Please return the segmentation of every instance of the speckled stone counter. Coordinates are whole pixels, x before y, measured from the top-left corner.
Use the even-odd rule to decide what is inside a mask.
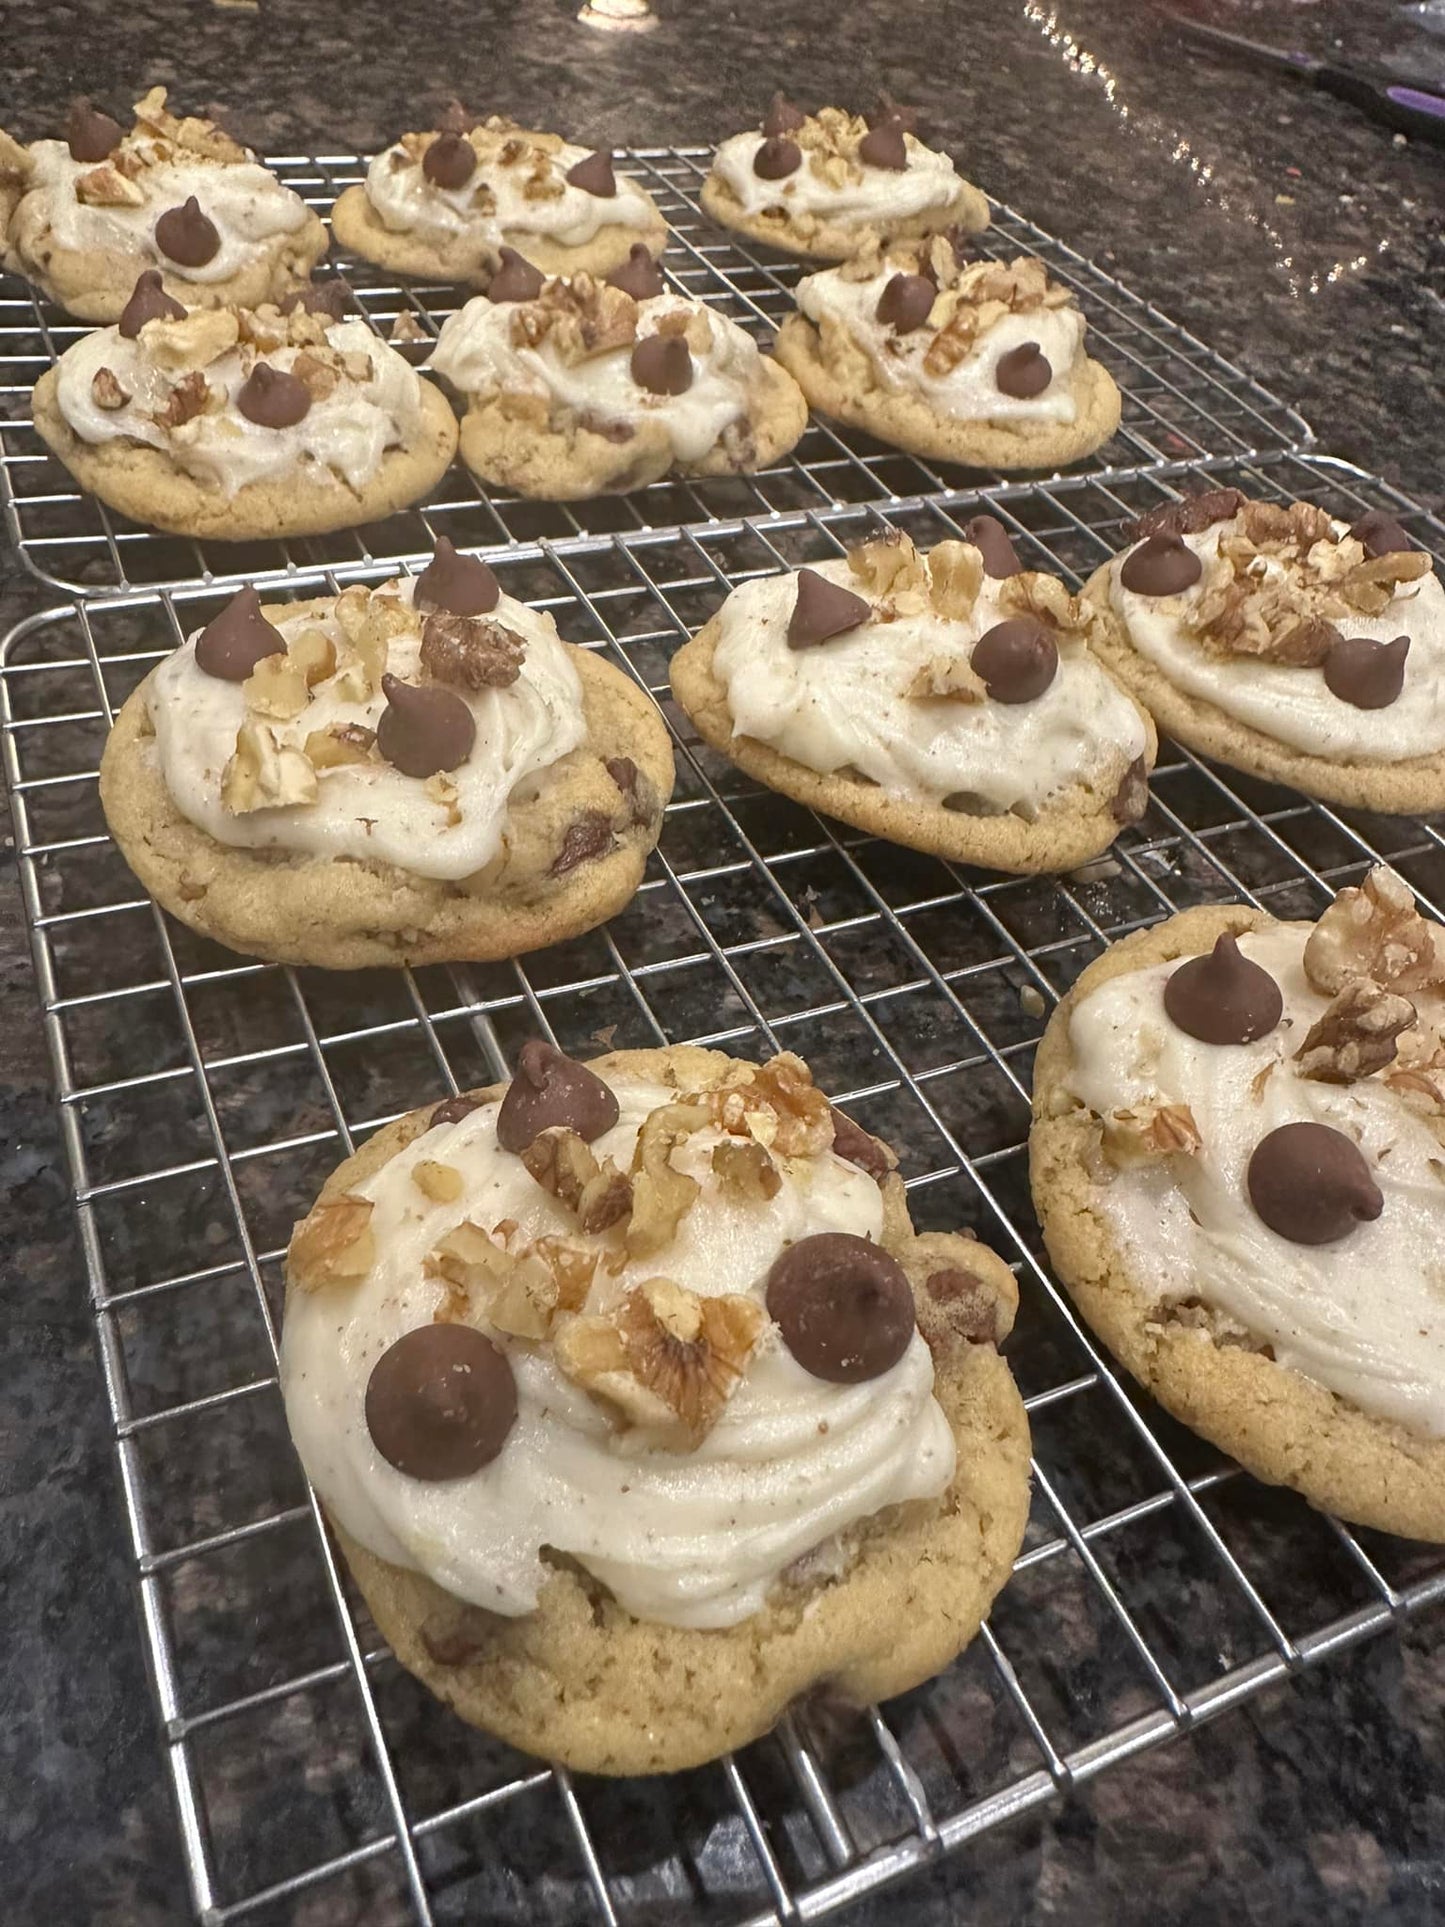
[[[120,106],[159,81],[189,106],[222,108],[236,133],[271,151],[368,150],[457,94],[602,144],[710,140],[753,121],[777,84],[806,101],[869,99],[881,86],[920,107],[926,131],[980,183],[1093,257],[1297,404],[1328,450],[1373,468],[1438,505],[1445,493],[1439,365],[1445,338],[1445,160],[1302,88],[1181,47],[1142,0],[813,6],[790,0],[708,6],[658,0],[660,28],[641,38],[590,35],[554,0],[403,10],[377,0],[261,0],[259,10],[142,0],[116,15],[94,5],[9,0],[0,122],[27,138],[51,129],[74,91]],[[8,865],[0,887],[4,1259],[0,1259],[0,1460],[5,1664],[0,1679],[0,1918],[145,1927],[186,1918],[172,1814],[145,1683],[107,1428],[14,885]],[[1019,1923],[1418,1923],[1445,1911],[1445,1661],[1438,1613],[1332,1663],[1187,1739],[1086,1784],[1066,1803],[994,1832],[934,1874],[851,1919]],[[1445,5],[1258,3],[1207,16],[1326,53],[1384,60],[1401,76],[1445,72]],[[53,598],[13,569],[0,594],[4,625]]]

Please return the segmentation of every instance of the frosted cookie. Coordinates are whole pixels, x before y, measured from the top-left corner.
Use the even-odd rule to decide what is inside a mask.
[[[328,244],[321,219],[241,146],[208,120],[170,114],[164,88],[157,87],[135,106],[131,132],[83,99],[72,104],[64,138],[21,145],[0,132],[0,256],[6,266],[30,279],[54,302],[83,320],[106,324],[118,319],[142,270],[158,270],[166,292],[192,306],[261,305],[304,283]]]
[[[830,106],[809,115],[778,94],[758,131],[734,135],[720,144],[700,198],[705,211],[716,221],[769,246],[819,259],[843,260],[870,243],[955,229],[974,233],[989,226],[989,210],[984,194],[957,174],[952,159],[920,142],[912,132],[910,114],[886,99],[867,119]]]
[[[339,243],[391,272],[432,280],[455,281],[486,288],[498,266],[502,247],[511,246],[549,275],[574,272],[604,273],[624,261],[637,241],[659,254],[667,243],[668,227],[646,191],[614,171],[610,153],[579,147],[552,134],[528,131],[496,115],[479,121],[454,106],[439,132],[407,133],[371,161],[365,182],[345,189],[332,211],[332,228]]]
[[[1250,502],[1234,489],[1222,488],[1150,512],[1135,525],[1133,546],[1095,573],[1084,593],[1117,618],[1100,654],[1167,732],[1190,749],[1334,803],[1400,814],[1445,808],[1445,592],[1426,555],[1389,516],[1371,511],[1351,526],[1309,503]]]
[[[860,1704],[912,1688],[947,1665],[973,1636],[1011,1568],[1028,1512],[1028,1430],[1022,1402],[996,1346],[1012,1326],[1017,1290],[1004,1262],[965,1235],[913,1232],[891,1152],[830,1106],[795,1056],[758,1067],[693,1047],[615,1053],[584,1067],[537,1040],[523,1046],[513,1082],[427,1107],[382,1130],[335,1172],[290,1242],[280,1374],[291,1433],[373,1617],[403,1664],[461,1716],[525,1750],[589,1773],[649,1773],[690,1768],[760,1736],[814,1683]]]
[[[923,556],[901,532],[867,543],[842,560],[744,582],[672,661],[673,692],[705,741],[765,785],[826,814],[892,841],[941,856],[1019,873],[1068,870],[1100,854],[1144,809],[1157,740],[1148,718],[1091,653],[1100,620],[1052,576],[1022,570],[1001,523],[982,515],[968,525],[968,540],[942,543]]]
[[[1116,944],[1086,970],[1053,1017],[1037,1054],[1031,1164],[1034,1199],[1054,1265],[1096,1333],[1167,1409],[1267,1482],[1288,1485],[1320,1507],[1362,1524],[1427,1540],[1445,1540],[1445,1326],[1439,1257],[1445,1235],[1445,930],[1418,915],[1409,887],[1383,867],[1341,894],[1316,924],[1283,922],[1240,906],[1196,908]]]
[[[1061,467],[1099,449],[1119,428],[1121,399],[1113,377],[1084,351],[1086,322],[1069,290],[1050,281],[1037,257],[1021,257],[1010,263],[961,262],[950,240],[938,236],[929,241],[866,252],[840,267],[806,276],[795,290],[799,313],[785,319],[777,340],[776,357],[795,377],[812,407],[926,458],[1003,470]]]
[[[490,569],[442,544],[422,575],[303,603],[264,606],[249,588],[149,674],[120,710],[101,762],[100,800],[120,851],[159,904],[192,928],[249,955],[340,969],[508,957],[580,934],[615,914],[635,893],[673,785],[668,732],[651,698],[597,655],[561,642],[551,618],[501,593]]]
[[[794,446],[807,424],[807,406],[793,379],[760,351],[746,329],[701,302],[671,291],[646,249],[637,243],[631,260],[604,282],[585,274],[548,280],[510,249],[489,290],[446,319],[429,364],[468,400],[461,431],[462,458],[483,482],[544,500],[574,500],[643,486],[674,470],[687,475],[724,475],[766,468]]]
[[[370,522],[420,499],[441,479],[457,447],[457,422],[445,397],[360,318],[338,318],[321,288],[288,298],[286,314],[275,307],[182,309],[152,272],[142,276],[118,323],[82,337],[36,383],[32,411],[37,432],[84,489],[133,519],[182,535],[231,541],[314,534]]]

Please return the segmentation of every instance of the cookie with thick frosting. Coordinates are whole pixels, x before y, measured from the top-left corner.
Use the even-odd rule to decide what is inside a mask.
[[[945,857],[1018,873],[1068,870],[1098,855],[1144,811],[1157,744],[1149,718],[1095,658],[1097,612],[1087,611],[1057,578],[1022,569],[1001,524],[982,516],[967,526],[970,540],[941,543],[924,556],[901,532],[865,544],[843,560],[744,582],[672,661],[673,693],[706,742],[772,789],[883,838]]]
[[[437,484],[457,448],[457,422],[445,397],[360,318],[295,304],[285,314],[275,306],[182,309],[151,275],[141,277],[118,323],[82,337],[35,384],[32,413],[38,433],[85,490],[131,518],[184,536],[233,541],[318,534],[379,519],[418,500]]]
[[[332,210],[332,229],[340,244],[388,271],[422,279],[460,282],[485,289],[498,269],[504,246],[517,250],[545,274],[604,273],[622,264],[639,241],[656,255],[665,247],[669,229],[649,195],[633,181],[615,171],[610,153],[586,149],[550,133],[527,130],[500,116],[477,119],[454,107],[441,130],[406,134],[372,159],[365,182],[345,189]]]
[[[100,798],[117,845],[144,885],[180,921],[246,954],[337,969],[509,957],[578,935],[613,916],[636,892],[674,780],[668,733],[652,699],[597,654],[562,643],[550,616],[501,594],[488,568],[443,546],[423,575],[307,602],[264,606],[250,589],[149,674],[120,711],[101,762]]]
[[[73,103],[65,137],[21,145],[0,132],[0,257],[68,312],[92,323],[110,323],[119,317],[141,272],[157,271],[168,294],[194,307],[258,306],[304,284],[328,245],[322,220],[239,144],[206,119],[172,115],[158,86],[137,103],[129,132],[86,100]]]
[[[807,425],[807,405],[791,376],[760,352],[746,329],[705,304],[669,289],[641,246],[613,281],[582,274],[545,280],[515,255],[488,295],[476,297],[446,320],[429,365],[467,399],[460,440],[463,459],[483,482],[544,500],[574,500],[641,487],[674,471],[691,476],[752,472],[772,464],[795,445]]]
[[[719,146],[700,197],[705,211],[717,222],[766,245],[821,260],[845,260],[871,242],[929,235],[951,229],[971,234],[989,226],[989,208],[984,194],[957,174],[952,159],[915,138],[906,112],[887,102],[867,118],[830,106],[807,115],[780,96],[774,102],[760,130],[733,135]]]
[[[1339,895],[1316,924],[1284,922],[1238,905],[1191,909],[1113,946],[1088,967],[1054,1015],[1037,1053],[1030,1158],[1034,1200],[1055,1269],[1097,1334],[1168,1410],[1267,1482],[1291,1486],[1316,1505],[1362,1524],[1423,1539],[1445,1540],[1445,1329],[1438,1257],[1445,1228],[1445,931],[1418,914],[1409,887],[1383,867]]]
[[[334,1173],[291,1241],[280,1371],[291,1432],[372,1615],[404,1666],[464,1718],[526,1750],[589,1773],[647,1773],[690,1768],[761,1735],[815,1683],[861,1703],[909,1689],[946,1666],[973,1636],[1009,1572],[1027,1519],[1029,1444],[1023,1404],[996,1346],[1012,1326],[1017,1287],[1002,1260],[962,1234],[913,1234],[891,1152],[829,1106],[795,1056],[754,1065],[691,1047],[616,1053],[581,1067],[539,1040],[523,1047],[513,1082],[427,1107],[385,1128]]]
[[[1133,526],[1131,545],[1092,576],[1084,595],[1115,618],[1099,652],[1166,731],[1191,749],[1327,801],[1392,813],[1430,812],[1445,807],[1445,588],[1426,554],[1390,516],[1374,511],[1349,524],[1311,503],[1251,501],[1235,490],[1219,488],[1153,510]]]
[[[1086,324],[1070,290],[1052,282],[1037,257],[1020,257],[1009,263],[961,260],[950,239],[940,238],[864,252],[842,266],[806,276],[795,291],[799,312],[783,321],[775,352],[814,408],[922,457],[1002,470],[1062,467],[1100,449],[1120,426],[1121,397],[1110,373],[1084,351]]]

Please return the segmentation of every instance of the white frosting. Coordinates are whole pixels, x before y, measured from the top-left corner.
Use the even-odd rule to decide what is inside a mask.
[[[426,1484],[397,1472],[374,1448],[363,1418],[364,1389],[377,1359],[402,1334],[429,1321],[446,1293],[422,1268],[426,1253],[465,1215],[483,1226],[515,1218],[524,1237],[576,1231],[575,1222],[495,1141],[496,1104],[425,1133],[358,1191],[373,1200],[378,1261],[360,1286],[292,1294],[285,1321],[280,1372],[292,1434],[308,1474],[342,1527],[380,1557],[424,1572],[452,1594],[509,1616],[533,1609],[546,1572],[537,1555],[546,1546],[571,1555],[638,1617],[683,1626],[729,1626],[758,1611],[777,1576],[791,1563],[887,1505],[942,1493],[954,1473],[952,1430],[932,1394],[932,1359],[917,1333],[897,1366],[867,1384],[834,1385],[808,1375],[769,1326],[721,1416],[696,1451],[674,1453],[615,1432],[602,1407],[560,1373],[548,1352],[501,1336],[517,1381],[519,1416],[498,1458],[469,1478]],[[718,1132],[696,1132],[674,1155],[703,1188],[668,1248],[627,1268],[589,1299],[589,1311],[661,1273],[700,1295],[748,1294],[761,1301],[769,1268],[786,1243],[828,1229],[878,1238],[883,1222],[877,1183],[830,1152],[789,1164],[775,1199],[740,1203],[721,1197],[708,1163]],[[676,1096],[663,1087],[614,1078],[621,1118],[592,1148],[626,1168],[646,1112]],[[440,1159],[463,1173],[462,1201],[431,1205],[408,1175],[418,1159]]]
[[[1061,650],[1056,677],[1041,697],[1023,704],[908,700],[902,695],[915,673],[940,655],[967,655],[980,636],[1009,613],[999,605],[999,583],[986,577],[969,619],[948,622],[934,614],[870,623],[815,648],[792,650],[785,636],[796,598],[795,576],[762,577],[737,586],[723,606],[713,668],[725,687],[736,733],[764,741],[805,766],[826,773],[851,765],[893,794],[937,803],[950,794],[971,793],[991,809],[1031,818],[1053,797],[1077,781],[1091,779],[1110,760],[1138,758],[1146,747],[1145,725],[1133,704],[1081,645]],[[813,564],[816,572],[861,594],[863,587],[843,560]]]
[[[754,173],[754,160],[765,139],[761,132],[744,132],[726,139],[717,150],[713,169],[749,215],[779,207],[790,215],[803,212],[846,224],[891,223],[950,205],[958,196],[960,184],[952,159],[906,134],[907,168],[896,170],[860,163],[861,179],[833,186],[812,169],[807,152],[798,170],[781,180],[766,180]]]
[[[1119,575],[1129,550],[1110,565],[1110,597],[1137,651],[1160,668],[1178,688],[1290,747],[1330,759],[1392,763],[1445,749],[1445,589],[1435,574],[1405,585],[1379,616],[1352,615],[1336,623],[1342,634],[1386,642],[1403,633],[1411,637],[1401,697],[1386,707],[1368,711],[1332,695],[1320,667],[1291,666],[1252,658],[1212,656],[1182,628],[1182,618],[1204,594],[1221,538],[1238,527],[1233,519],[1182,539],[1206,564],[1199,583],[1177,598],[1144,597],[1123,588]],[[1266,578],[1280,576],[1281,565],[1271,558],[1265,564]]]
[[[149,708],[165,785],[180,812],[221,844],[287,850],[321,856],[392,862],[419,876],[460,880],[482,869],[501,846],[511,796],[577,746],[585,734],[580,681],[551,618],[503,594],[493,618],[526,639],[526,654],[517,680],[508,687],[453,692],[468,703],[477,729],[469,760],[452,773],[460,821],[451,824],[449,808],[428,795],[425,784],[380,761],[320,770],[318,798],[309,804],[232,814],[221,806],[221,779],[246,713],[243,685],[207,675],[195,664],[195,634],[159,667],[150,691]],[[309,732],[356,723],[374,730],[386,703],[380,692],[365,701],[346,700],[332,677],[316,685],[309,706],[290,723],[271,722],[281,745],[300,748]],[[393,637],[388,650],[388,670],[406,681],[418,681],[419,637]],[[276,624],[287,641],[306,629],[320,629],[339,644],[344,634],[334,618],[307,614]],[[410,578],[388,589],[410,603],[415,583]]]
[[[428,365],[469,395],[499,390],[543,394],[549,402],[632,428],[655,421],[667,428],[678,461],[698,461],[714,447],[725,427],[746,413],[749,396],[761,378],[761,358],[754,340],[738,324],[697,301],[666,292],[638,303],[638,338],[656,333],[663,316],[679,313],[704,317],[711,343],[702,354],[691,350],[694,374],[691,386],[681,396],[655,395],[640,387],[630,372],[631,345],[569,365],[559,358],[548,334],[537,348],[514,345],[510,331],[518,306],[476,297],[446,319]]]
[[[850,281],[834,268],[802,278],[796,290],[797,307],[816,325],[830,318],[842,326],[869,355],[885,388],[919,394],[937,415],[962,420],[1074,422],[1078,410],[1072,387],[1074,370],[1081,356],[1086,321],[1075,306],[1006,314],[977,338],[967,355],[944,375],[932,375],[924,366],[925,356],[936,336],[927,326],[902,335],[877,320],[878,301],[897,268],[887,265],[867,281]],[[1049,385],[1034,397],[1014,398],[1000,391],[995,371],[1002,356],[1029,341],[1038,346],[1054,370]]]
[[[223,408],[202,413],[177,429],[164,428],[152,418],[164,405],[180,373],[159,367],[147,350],[144,328],[136,339],[125,339],[114,325],[81,337],[58,361],[57,404],[72,432],[91,445],[129,439],[164,451],[180,468],[231,495],[247,484],[296,478],[364,488],[378,470],[387,449],[412,443],[421,429],[423,382],[405,358],[357,318],[328,325],[325,340],[337,352],[365,354],[373,373],[363,382],[343,377],[330,395],[314,401],[301,421],[285,429],[262,426],[247,420],[233,404],[249,370],[238,348],[222,356],[202,370],[209,388],[227,398]],[[96,405],[93,378],[102,367],[111,371],[132,400],[124,407],[109,411]],[[304,349],[286,346],[257,357],[275,368],[289,370]]]
[[[1093,1198],[1119,1244],[1131,1284],[1158,1302],[1196,1296],[1272,1347],[1276,1358],[1371,1414],[1438,1436],[1445,1433],[1445,1191],[1440,1140],[1376,1077],[1342,1086],[1300,1079],[1290,1060],[1328,1001],[1310,988],[1301,963],[1310,925],[1289,924],[1241,937],[1240,951],[1270,972],[1284,993],[1284,1020],[1271,1034],[1247,1046],[1212,1046],[1187,1036],[1166,1017],[1161,996],[1172,962],[1112,979],[1080,1002],[1071,1019],[1072,1089],[1095,1113],[1157,1103],[1188,1104],[1203,1139],[1201,1154],[1123,1170]],[[1306,1248],[1268,1230],[1249,1205],[1244,1179],[1251,1154],[1268,1131],[1306,1119],[1333,1126],[1359,1143],[1384,1198],[1383,1213],[1334,1244]],[[1258,1091],[1254,1081],[1270,1064],[1276,1066]]]
[[[647,196],[634,182],[617,173],[615,196],[598,196],[565,181],[564,175],[593,151],[566,143],[549,160],[551,174],[563,187],[560,195],[548,200],[527,199],[523,191],[531,166],[481,161],[467,182],[459,189],[441,188],[426,177],[421,166],[399,143],[375,156],[367,168],[366,197],[388,230],[449,238],[463,235],[478,244],[495,246],[534,234],[566,246],[580,246],[592,240],[603,227],[618,225],[641,230],[654,224],[657,216]],[[474,204],[478,188],[489,188],[496,205],[483,209]]]
[[[137,269],[157,265],[172,279],[200,283],[222,281],[254,262],[277,235],[296,232],[308,217],[303,200],[256,161],[163,160],[142,169],[133,183],[146,197],[139,207],[93,206],[76,199],[75,182],[101,164],[74,161],[65,141],[41,140],[29,147],[34,164],[25,192],[42,196],[47,223],[58,246],[68,249],[116,251],[136,256]],[[213,258],[200,266],[184,266],[164,255],[154,241],[154,228],[161,215],[193,196],[218,232],[220,244]],[[121,143],[122,151],[151,153],[155,145],[145,138],[129,137]]]

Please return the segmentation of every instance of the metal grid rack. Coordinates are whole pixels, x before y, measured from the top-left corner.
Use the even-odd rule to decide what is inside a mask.
[[[1445,903],[1445,836],[1432,824],[1328,808],[1166,748],[1147,815],[1104,860],[1064,879],[1007,879],[878,843],[765,792],[698,743],[667,701],[667,658],[738,579],[830,553],[887,524],[929,543],[954,533],[979,501],[805,510],[696,531],[629,531],[523,544],[495,563],[507,589],[553,611],[564,637],[601,650],[656,694],[678,733],[679,785],[637,900],[601,932],[509,964],[337,977],[241,960],[158,914],[105,836],[93,778],[110,716],[141,675],[223,599],[206,585],[51,610],[19,625],[4,648],[0,711],[17,846],[138,1573],[143,1619],[195,1905],[204,1922],[701,1922],[754,1927],[819,1918],[1445,1595],[1445,1552],[1346,1528],[1243,1476],[1132,1390],[1091,1342],[1041,1263],[1024,1164],[1031,1053],[1054,1001],[1107,942],[1190,904],[1244,897],[1284,915],[1311,915],[1380,856],[1396,864],[1438,916]],[[572,1052],[693,1040],[747,1054],[794,1047],[850,1112],[899,1147],[917,1223],[971,1227],[1017,1268],[1023,1302],[1009,1353],[1035,1432],[1033,1517],[1015,1575],[978,1642],[943,1677],[881,1709],[855,1713],[815,1700],[768,1739],[715,1766],[653,1783],[573,1780],[463,1727],[398,1669],[349,1587],[289,1448],[275,1376],[279,1260],[291,1222],[353,1142],[411,1106],[502,1073],[523,1036],[541,1031]],[[1118,546],[1126,521],[1175,492],[1167,475],[1079,476],[990,495],[1028,562],[1080,577]],[[1217,467],[1217,479],[1257,495],[1315,500],[1347,516],[1382,505],[1444,559],[1445,525],[1363,472],[1322,458],[1287,454]]]
[[[550,506],[482,492],[458,460],[430,499],[383,522],[319,539],[235,545],[159,537],[84,495],[36,435],[29,416],[29,392],[41,374],[86,329],[37,299],[24,281],[0,276],[0,491],[8,532],[28,568],[57,588],[90,595],[216,579],[266,580],[318,567],[353,573],[429,553],[439,533],[470,547],[699,524],[779,511],[901,500],[980,482],[979,475],[904,454],[854,430],[813,420],[793,454],[755,476],[665,481],[623,498]],[[1001,259],[1036,253],[1056,279],[1074,289],[1090,324],[1090,351],[1110,369],[1124,393],[1123,426],[1113,441],[1078,472],[1113,473],[1224,456],[1237,458],[1309,444],[1311,430],[1293,409],[1094,265],[1011,210],[996,203],[982,250]],[[619,155],[619,165],[651,193],[674,231],[663,264],[676,288],[706,300],[767,339],[793,306],[793,287],[807,266],[747,246],[707,222],[696,203],[711,149],[640,149]],[[340,259],[364,313],[384,337],[400,314],[409,314],[427,337],[406,351],[419,360],[465,292],[451,286],[398,283],[363,262]],[[323,214],[344,187],[363,177],[365,162],[356,156],[279,157],[268,164]]]

